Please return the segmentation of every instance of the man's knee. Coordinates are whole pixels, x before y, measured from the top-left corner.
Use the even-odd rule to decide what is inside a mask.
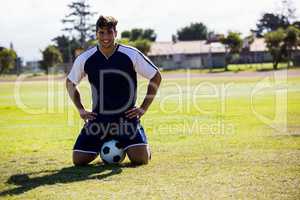
[[[132,164],[137,165],[145,165],[149,163],[149,158],[146,156],[140,156],[132,157],[133,156],[129,157],[129,161],[130,160]]]
[[[142,146],[136,146],[128,148],[127,153],[129,159],[133,164],[138,165],[143,165],[148,164],[151,156],[150,157],[150,152],[148,148],[148,146],[144,145]]]
[[[142,157],[144,158],[133,159],[132,162],[133,164],[138,165],[145,165],[149,163],[149,158],[147,157]]]
[[[74,151],[73,152],[73,164],[76,166],[83,166],[88,164],[95,159],[97,155],[95,154],[89,153],[85,153]]]

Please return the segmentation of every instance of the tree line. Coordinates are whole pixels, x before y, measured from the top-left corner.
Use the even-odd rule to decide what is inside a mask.
[[[243,50],[243,41],[246,40],[250,46],[255,37],[261,38],[265,38],[266,45],[273,59],[273,68],[277,70],[279,62],[286,61],[290,66],[293,52],[297,49],[300,44],[300,21],[297,21],[295,15],[296,9],[292,6],[288,0],[282,0],[283,12],[264,13],[258,21],[256,25],[256,29],[251,30],[252,34],[243,40],[239,32],[230,31],[226,34],[219,34],[212,31],[202,22],[195,22],[179,29],[172,36],[172,42],[181,41],[206,40],[210,41],[214,37],[213,39],[224,44],[226,52],[225,51],[226,62],[230,63],[236,59]],[[62,21],[65,27],[63,30],[65,33],[52,39],[53,44],[49,45],[45,49],[41,51],[42,55],[42,59],[40,63],[41,68],[47,73],[51,67],[56,66],[61,63],[67,63],[71,64],[77,55],[85,49],[98,43],[95,37],[95,24],[91,23],[93,16],[97,13],[90,10],[90,6],[86,0],[75,0],[68,5],[70,11]],[[146,54],[149,52],[152,42],[156,42],[157,34],[154,29],[148,28],[144,29],[140,28],[132,28],[134,29],[122,31],[119,43],[131,45],[135,47]],[[0,73],[4,73],[13,68],[17,55],[13,49],[5,48],[0,48]]]

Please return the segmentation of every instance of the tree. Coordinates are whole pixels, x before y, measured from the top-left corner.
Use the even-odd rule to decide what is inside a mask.
[[[293,22],[292,26],[296,27],[296,28],[300,29],[300,21],[296,21],[294,22]]]
[[[131,40],[130,42],[129,38],[120,38],[119,40],[118,38],[118,43],[125,45],[131,45]]]
[[[153,42],[156,40],[157,36],[157,35],[154,30],[149,28],[150,29],[145,29],[143,32],[142,40],[143,39],[145,39],[150,41]]]
[[[54,41],[55,45],[59,50],[62,54],[63,62],[66,63],[71,63],[75,57],[75,50],[80,47],[80,45],[78,41],[74,38],[73,37],[70,41],[69,37],[68,37],[64,35],[60,35],[62,36],[58,36],[51,40]],[[86,42],[89,43],[89,42],[90,41]]]
[[[131,34],[131,31],[126,30],[121,33],[121,38],[130,38]]]
[[[133,46],[139,50],[143,53],[147,55],[147,54],[150,50],[151,46],[151,42],[155,41],[157,36],[157,35],[153,29],[148,28],[148,29],[135,28],[133,29],[129,30],[131,31],[126,30],[121,33],[121,38],[118,42],[123,43],[121,44],[129,45]]]
[[[134,41],[138,39],[142,38],[143,34],[143,29],[139,28],[135,28],[131,30],[130,36],[129,40],[132,41]]]
[[[71,11],[62,21],[64,24],[68,24],[68,26],[62,30],[69,32],[71,34],[72,31],[75,31],[77,34],[77,38],[81,46],[82,47],[86,48],[86,41],[90,39],[93,39],[95,34],[95,24],[91,23],[90,22],[92,16],[96,14],[95,12],[91,12],[90,10],[90,6],[87,2],[87,0],[75,0],[70,4],[68,6]]]
[[[232,32],[230,31],[226,37],[221,38],[221,43],[225,45],[226,53],[226,60],[225,71],[228,71],[227,65],[231,62],[234,55],[239,55],[239,54],[241,50],[243,45],[243,41],[240,36],[241,34],[236,32]]]
[[[150,41],[146,39],[139,39],[135,41],[134,41],[132,45],[138,49],[143,53],[144,53],[146,56],[149,51],[150,51],[151,45]]]
[[[121,34],[121,38],[127,38],[131,41],[141,40],[145,39],[153,42],[154,41],[156,40],[157,35],[153,29],[147,28],[149,29],[133,28],[135,29],[127,30],[123,31]]]
[[[289,25],[289,21],[287,17],[283,15],[279,14],[269,13],[265,13],[259,21],[256,26],[257,26],[257,29],[252,31],[255,32],[258,37],[261,37],[266,33],[270,32],[275,31],[280,28],[286,29]]]
[[[50,45],[46,47],[45,50],[42,51],[42,55],[43,59],[44,60],[40,61],[40,66],[44,71],[45,69],[46,74],[50,73],[49,72],[49,68],[55,67],[58,64],[63,62],[62,55],[60,51],[54,46],[52,45]]]
[[[294,2],[291,0],[281,0],[281,9],[280,13],[281,15],[286,17],[288,20],[290,24],[295,18],[296,20],[296,9],[294,5]]]
[[[17,54],[16,53],[13,49],[1,48],[0,53],[0,74],[7,72],[15,67],[15,63],[17,58]]]
[[[273,69],[275,69],[275,71],[278,67],[278,63],[282,60],[284,53],[284,45],[285,33],[283,29],[281,28],[279,29],[265,34],[265,36],[264,36],[267,47],[269,50],[273,58]]]
[[[288,61],[288,67],[290,67],[290,65],[292,54],[293,51],[296,50],[300,43],[300,30],[298,28],[291,26],[289,26],[286,31],[286,34],[284,40],[284,46],[282,46],[286,48],[287,59]]]
[[[262,17],[257,24],[257,29],[253,30],[256,34],[259,37],[263,37],[264,33],[275,31],[279,29],[279,28],[286,29],[288,26],[293,25],[297,27],[293,22],[296,18],[296,9],[294,5],[292,0],[281,0],[281,8],[278,12],[274,13],[264,13]]]
[[[140,51],[146,55],[147,55],[147,54],[150,50],[151,46],[151,42],[149,40],[145,39],[139,39],[135,41],[131,41],[127,38],[122,38],[118,40],[118,42],[125,45],[129,45],[134,47],[138,49]]]
[[[70,46],[70,42],[68,37],[64,35],[60,36],[58,36],[51,40],[55,42],[55,45],[59,50],[62,54],[62,58],[64,63],[66,63],[70,61],[71,59],[71,53],[68,47]]]
[[[202,23],[191,23],[190,25],[182,28],[178,30],[176,36],[178,40],[183,41],[201,40],[206,40],[207,38],[207,32],[208,34],[207,27]]]

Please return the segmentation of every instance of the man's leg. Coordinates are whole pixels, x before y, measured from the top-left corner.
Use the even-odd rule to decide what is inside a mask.
[[[86,165],[94,160],[97,156],[98,155],[93,153],[89,153],[83,152],[73,151],[73,164],[76,166],[82,166]]]
[[[90,127],[96,126],[93,123],[95,122],[87,122],[89,123],[85,124],[80,133],[78,136],[73,148],[73,161],[74,165],[79,166],[87,165],[95,159],[99,153],[99,149],[103,141],[101,140],[97,134],[100,134],[97,132],[91,132],[94,130]]]
[[[127,154],[129,159],[133,164],[137,165],[148,164],[149,160],[150,160],[151,156],[150,152],[149,147],[148,145],[138,145],[130,147],[127,150]]]

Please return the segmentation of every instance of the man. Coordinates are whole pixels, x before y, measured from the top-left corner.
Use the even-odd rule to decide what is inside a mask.
[[[155,65],[145,56],[141,52],[134,48],[116,43],[117,29],[116,31],[117,20],[109,16],[100,16],[96,24],[96,34],[99,45],[87,50],[77,57],[69,74],[66,81],[67,90],[71,99],[78,110],[80,117],[86,122],[80,133],[75,143],[73,151],[73,163],[76,165],[85,165],[94,160],[97,156],[103,143],[111,139],[115,139],[119,141],[133,164],[147,164],[151,156],[145,133],[143,128],[140,123],[140,118],[146,113],[156,94],[161,81],[161,76],[159,71]],[[93,107],[92,112],[86,110],[81,102],[80,94],[76,87],[84,76],[87,76],[92,89],[92,101]],[[141,105],[136,107],[137,74],[149,79],[147,93]]]

